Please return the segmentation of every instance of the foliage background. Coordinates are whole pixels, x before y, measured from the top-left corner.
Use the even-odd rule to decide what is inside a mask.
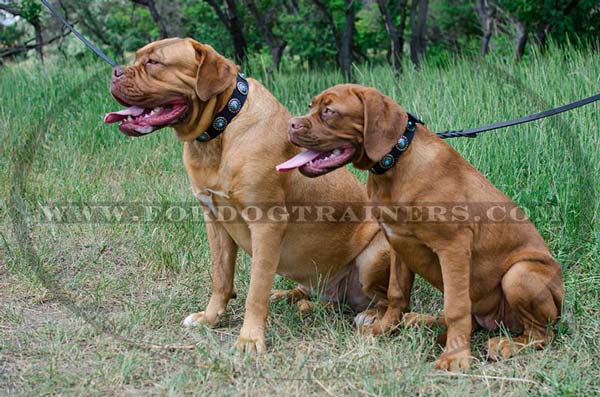
[[[390,63],[392,55],[390,51],[391,37],[384,26],[382,12],[388,13],[403,42],[401,54],[413,52],[412,36],[423,35],[425,46],[416,50],[431,62],[442,66],[456,55],[474,56],[482,52],[481,46],[487,20],[491,36],[488,52],[497,52],[508,59],[525,57],[532,46],[545,50],[549,40],[561,45],[571,43],[576,47],[590,45],[597,49],[600,41],[600,3],[595,0],[483,0],[468,1],[448,0],[171,0],[59,0],[51,2],[79,29],[103,47],[109,54],[120,59],[148,42],[167,36],[188,36],[212,45],[226,56],[235,57],[239,62],[278,68],[279,61],[272,65],[270,48],[285,43],[282,60],[286,67],[340,66],[347,74],[340,56],[345,42],[350,48],[350,61],[356,63]],[[60,24],[36,0],[0,0],[0,58],[6,61],[20,61],[36,53],[42,58],[45,53],[81,57],[87,50],[66,33]],[[426,23],[423,32],[411,31],[411,19],[419,16],[412,5],[424,5]],[[347,38],[341,37],[347,23],[351,33]],[[522,54],[517,48],[519,40],[525,41]],[[402,15],[407,18],[403,30],[399,24]],[[413,63],[418,64],[418,60],[411,57]],[[258,14],[251,12],[253,5]]]

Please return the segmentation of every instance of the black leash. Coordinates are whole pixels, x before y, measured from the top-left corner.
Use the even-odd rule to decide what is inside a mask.
[[[600,100],[600,93],[556,108],[519,118],[475,128],[464,130],[453,130],[437,133],[438,136],[443,139],[461,137],[475,138],[479,133],[498,129],[521,124],[552,116],[564,112],[592,103],[596,101]]]
[[[47,0],[41,0],[44,6],[46,6],[55,17],[56,17],[80,40],[97,55],[110,64],[113,68],[119,66],[116,62],[105,54],[102,50],[95,46],[80,33],[59,13],[53,8]]]

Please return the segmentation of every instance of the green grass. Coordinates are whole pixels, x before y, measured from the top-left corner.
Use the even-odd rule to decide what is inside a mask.
[[[178,324],[187,314],[205,307],[210,287],[209,255],[202,223],[92,224],[46,224],[27,217],[41,204],[52,202],[113,202],[194,203],[181,161],[181,144],[166,130],[142,139],[129,139],[102,123],[102,115],[116,107],[108,92],[109,68],[93,61],[80,64],[58,61],[47,66],[23,65],[0,68],[0,394],[33,395],[177,395],[184,394],[385,395],[426,394],[591,395],[600,393],[599,205],[600,143],[600,106],[596,104],[532,124],[488,133],[475,140],[452,140],[452,144],[494,183],[526,209],[565,270],[566,306],[556,341],[546,351],[531,351],[502,363],[477,362],[467,374],[453,375],[433,370],[433,361],[440,349],[434,346],[435,330],[407,329],[374,341],[356,336],[349,313],[320,306],[313,315],[301,319],[294,308],[282,302],[272,305],[267,332],[268,354],[256,361],[231,350],[241,325],[248,280],[249,257],[240,255],[235,285],[240,297],[232,302],[220,329],[186,331]],[[418,71],[408,68],[399,80],[385,67],[358,67],[355,72],[358,83],[375,86],[421,117],[434,130],[471,127],[515,117],[566,103],[600,91],[600,65],[595,52],[554,49],[515,65],[492,57],[482,61],[460,60],[442,69],[427,66]],[[304,113],[310,97],[342,79],[339,74],[321,71],[297,72],[265,77],[255,73],[294,114]],[[441,295],[419,279],[414,293],[414,310],[437,313],[441,307]],[[485,333],[474,334],[475,355],[479,356]],[[275,286],[282,289],[293,284],[278,277]]]

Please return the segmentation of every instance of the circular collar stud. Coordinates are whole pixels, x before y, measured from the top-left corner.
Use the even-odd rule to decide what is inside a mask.
[[[384,169],[388,169],[392,167],[395,163],[395,158],[390,154],[386,154],[379,162],[380,167]]]
[[[408,148],[408,140],[404,134],[399,140],[396,145],[396,147],[399,151],[403,152],[404,151]]]
[[[208,132],[204,132],[196,139],[202,142],[206,142],[210,140],[211,138]]]
[[[232,113],[237,113],[240,111],[241,107],[241,102],[240,100],[236,98],[232,98],[228,103],[228,110]]]
[[[237,88],[240,93],[244,95],[247,95],[248,91],[248,85],[247,83],[243,81],[239,81],[238,83],[237,81]]]
[[[226,128],[228,123],[225,117],[218,117],[214,120],[213,124],[213,128],[218,131],[222,131]]]

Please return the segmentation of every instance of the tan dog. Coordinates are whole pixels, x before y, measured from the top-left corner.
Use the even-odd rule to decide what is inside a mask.
[[[310,180],[297,174],[277,174],[275,165],[299,152],[287,139],[288,111],[256,80],[248,79],[249,90],[246,101],[221,135],[207,142],[195,141],[213,122],[214,116],[228,105],[232,94],[239,86],[235,84],[239,67],[217,53],[213,48],[190,39],[169,39],[153,43],[139,50],[133,67],[114,69],[110,91],[118,101],[130,108],[106,115],[106,122],[120,122],[120,131],[132,136],[141,136],[167,126],[173,127],[177,136],[183,143],[183,161],[191,183],[193,192],[203,205],[212,262],[212,294],[206,310],[189,315],[184,321],[184,326],[193,326],[203,323],[214,327],[225,311],[227,303],[234,295],[234,269],[238,246],[251,255],[251,277],[243,326],[236,346],[250,352],[265,351],[265,326],[274,274],[278,273],[299,283],[301,288],[292,291],[275,293],[274,298],[303,299],[307,291],[316,289],[320,282],[324,299],[343,300],[359,311],[365,309],[376,295],[385,299],[389,275],[389,245],[375,223],[341,223],[286,221],[290,203],[324,203],[365,202],[367,190],[346,169],[320,180]],[[225,207],[235,209],[234,218],[219,218],[219,209]],[[256,218],[257,209],[271,212],[272,218]]]
[[[374,89],[355,85],[339,85],[325,91],[313,99],[309,115],[290,120],[289,133],[291,142],[311,150],[301,156],[313,159],[300,167],[300,171],[309,177],[322,175],[351,161],[358,169],[370,169],[383,158],[388,169],[380,175],[369,174],[367,188],[371,202],[383,205],[378,219],[394,251],[388,294],[389,306],[383,318],[374,324],[363,328],[366,333],[378,334],[396,325],[403,314],[409,311],[409,300],[415,272],[443,292],[445,321],[448,327],[446,347],[435,367],[446,369],[467,368],[471,360],[470,339],[473,324],[495,331],[502,324],[509,329],[523,332],[511,343],[505,338],[492,338],[488,344],[490,358],[509,357],[528,342],[540,348],[552,338],[551,323],[559,318],[564,295],[561,269],[535,228],[514,203],[496,188],[449,145],[417,122],[407,126],[409,117],[406,112],[391,99]],[[396,144],[403,149],[394,163],[387,155]],[[414,216],[415,208],[422,213],[433,208],[435,217]],[[409,322],[420,318],[412,313],[404,317]],[[516,221],[505,221],[502,215],[513,214]],[[399,139],[413,136],[411,144]],[[398,207],[398,217],[388,209]],[[413,132],[404,134],[407,127]]]

